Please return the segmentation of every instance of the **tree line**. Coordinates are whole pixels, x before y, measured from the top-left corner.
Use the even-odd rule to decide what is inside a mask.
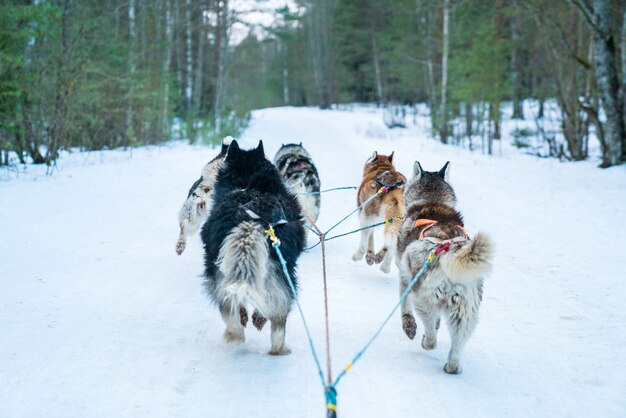
[[[572,160],[587,159],[590,133],[595,133],[601,145],[604,168],[626,161],[626,5],[620,0],[296,0],[275,11],[273,23],[265,27],[250,25],[244,12],[225,0],[115,0],[104,2],[92,0],[4,1],[0,7],[0,163],[9,164],[11,159],[53,164],[60,150],[75,147],[98,149],[157,143],[175,136],[208,141],[244,128],[249,109],[281,105],[332,107],[335,103],[372,102],[385,108],[385,122],[390,126],[402,126],[407,106],[425,102],[429,110],[433,136],[446,143],[470,143],[477,135],[484,138],[487,153],[500,138],[504,103],[511,103],[514,118],[533,120],[551,155]],[[544,105],[556,100],[560,127],[557,133],[543,129]],[[521,105],[530,98],[538,105],[531,113]],[[257,1],[253,11],[267,11],[267,2]]]
[[[588,157],[588,141],[591,130],[595,133],[601,145],[603,168],[626,162],[626,2],[619,0],[338,0],[300,2],[306,9],[301,26],[292,30],[313,38],[308,42],[310,61],[300,70],[314,73],[305,98],[297,104],[318,103],[322,108],[338,102],[374,102],[387,106],[394,103],[428,103],[434,134],[443,142],[459,142],[464,137],[471,141],[478,129],[486,137],[488,152],[492,151],[493,140],[500,140],[503,102],[512,103],[514,118],[536,120],[537,134],[549,145],[550,155],[573,160],[582,160]],[[556,134],[543,129],[544,105],[549,98],[557,101],[562,142],[557,141]],[[522,104],[526,98],[538,102],[537,112],[525,115]],[[393,125],[393,113],[389,119]]]

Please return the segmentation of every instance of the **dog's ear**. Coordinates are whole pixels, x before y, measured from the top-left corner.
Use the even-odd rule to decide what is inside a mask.
[[[447,182],[449,182],[450,172],[450,161],[446,162],[442,169],[438,172],[438,175]]]
[[[227,152],[230,145],[234,140],[235,139],[231,136],[228,136],[224,138],[222,142],[222,146],[220,154],[225,155]]]
[[[419,162],[417,161],[414,162],[413,170],[414,178],[417,179],[421,178],[424,172]]]
[[[390,162],[393,162],[394,151],[392,151],[392,152],[389,156],[389,158],[388,156]]]
[[[300,141],[299,146],[302,146],[303,143],[301,142]]]
[[[255,151],[256,151],[257,154],[259,154],[264,157],[264,149],[263,142],[264,141],[260,140],[258,145]]]
[[[230,156],[231,157],[240,151],[240,149],[237,141],[233,139],[228,148],[225,159],[226,158],[227,160]]]
[[[377,152],[375,150],[373,153],[366,162],[366,164],[369,164],[376,160],[376,159],[378,156]]]

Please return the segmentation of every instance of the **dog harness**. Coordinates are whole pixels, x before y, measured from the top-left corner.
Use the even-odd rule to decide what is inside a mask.
[[[385,187],[390,190],[396,187],[399,187],[405,184],[405,182],[401,180],[398,181],[394,183],[388,183],[383,180],[382,181],[382,176],[386,173],[390,172],[388,170],[380,173],[376,176],[375,181],[381,185],[381,186]]]
[[[418,240],[424,239],[439,245],[449,243],[458,243],[467,241],[471,240],[466,230],[463,226],[459,225],[454,225],[462,231],[464,236],[460,237],[456,237],[451,239],[445,240],[435,237],[425,237],[424,235],[426,231],[434,226],[439,223],[438,221],[429,219],[420,218],[415,221],[414,225],[416,228],[425,227],[421,230],[419,235]]]

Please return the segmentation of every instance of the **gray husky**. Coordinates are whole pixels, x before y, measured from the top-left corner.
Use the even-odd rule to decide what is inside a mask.
[[[224,160],[229,146],[233,139],[229,136],[223,139],[220,153],[213,159],[203,167],[201,176],[190,188],[187,198],[179,212],[179,222],[180,230],[178,239],[176,245],[176,253],[180,256],[185,249],[187,238],[196,233],[209,216],[209,211],[212,204],[212,198],[215,181],[220,168]]]
[[[411,291],[401,307],[403,331],[411,340],[415,337],[417,328],[413,308],[424,324],[424,334],[421,341],[422,347],[427,350],[435,349],[441,313],[447,321],[451,339],[451,348],[443,371],[450,374],[459,374],[462,370],[460,362],[462,350],[475,328],[483,292],[483,280],[490,270],[493,248],[491,241],[485,234],[477,233],[472,241],[465,231],[462,216],[456,209],[456,196],[449,182],[449,162],[438,172],[425,172],[416,160],[413,176],[405,187],[404,195],[407,206],[407,213],[400,231],[397,262],[400,273],[400,294],[404,292],[411,281],[424,264],[432,250],[443,245],[450,248],[438,256]]]
[[[283,144],[274,157],[274,162],[283,180],[292,193],[296,193],[301,207],[304,213],[304,217],[307,224],[311,225],[317,221],[319,215],[321,199],[319,194],[320,188],[320,181],[318,173],[310,155],[301,143],[297,144]]]

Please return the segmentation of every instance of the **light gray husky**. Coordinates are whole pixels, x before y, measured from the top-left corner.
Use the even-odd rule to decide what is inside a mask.
[[[424,264],[432,250],[443,245],[449,246],[448,251],[441,252],[411,291],[401,307],[403,331],[411,340],[415,337],[417,328],[413,310],[418,314],[424,324],[424,332],[421,342],[422,347],[427,350],[435,349],[441,313],[446,318],[451,338],[451,348],[443,371],[450,374],[459,374],[462,370],[460,362],[462,352],[466,343],[476,327],[483,290],[483,280],[490,270],[493,248],[491,241],[485,234],[479,233],[471,240],[465,231],[462,216],[456,209],[456,196],[449,182],[449,162],[438,172],[425,172],[419,163],[415,161],[413,176],[405,187],[404,195],[407,206],[407,213],[400,231],[397,262],[400,274],[400,294],[404,292],[411,281]]]
[[[212,204],[212,198],[215,181],[220,168],[224,160],[230,144],[234,139],[229,136],[223,139],[221,149],[219,154],[203,167],[201,177],[191,186],[186,199],[178,214],[180,230],[178,239],[176,245],[176,253],[180,256],[185,249],[187,238],[196,233],[209,216],[209,211]]]

